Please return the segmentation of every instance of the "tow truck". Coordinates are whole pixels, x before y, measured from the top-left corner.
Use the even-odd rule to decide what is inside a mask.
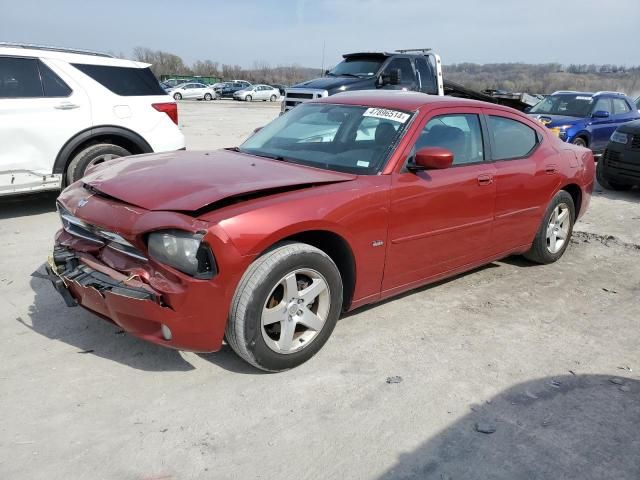
[[[543,97],[526,94],[509,94],[497,90],[480,92],[469,89],[455,82],[444,80],[442,68],[441,57],[430,48],[396,50],[392,52],[361,52],[344,54],[341,62],[332,69],[324,71],[324,76],[304,82],[285,89],[285,95],[281,108],[281,114],[308,100],[324,97],[347,91],[381,89],[417,91],[434,95],[447,95],[462,98],[469,98],[513,107],[520,110],[534,105]]]

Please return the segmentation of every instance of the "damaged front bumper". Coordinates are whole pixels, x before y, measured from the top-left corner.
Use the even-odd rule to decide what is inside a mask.
[[[211,323],[211,317],[205,316],[206,310],[199,308],[206,299],[210,306],[212,298],[201,290],[195,292],[185,289],[182,295],[185,297],[178,308],[164,302],[162,293],[155,290],[135,276],[127,276],[109,267],[90,254],[76,251],[61,245],[57,245],[48,261],[46,278],[50,280],[65,302],[70,307],[79,305],[107,320],[118,325],[125,331],[150,342],[178,349],[205,352],[217,351],[221,347],[224,330],[224,322]]]

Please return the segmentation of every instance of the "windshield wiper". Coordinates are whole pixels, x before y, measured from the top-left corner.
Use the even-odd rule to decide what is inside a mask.
[[[348,73],[341,73],[340,76],[345,76],[357,78],[360,78],[360,76],[356,74]]]

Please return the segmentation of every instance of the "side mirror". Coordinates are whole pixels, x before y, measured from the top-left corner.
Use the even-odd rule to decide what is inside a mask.
[[[611,114],[607,111],[603,110],[599,110],[592,113],[592,118],[608,118],[610,115]]]
[[[530,106],[526,106],[528,107],[525,107],[523,111],[524,113],[528,113],[531,109],[532,107]]]
[[[397,85],[401,83],[401,70],[399,69],[394,69],[389,72],[389,83],[392,85]]]
[[[328,69],[324,71],[324,76],[325,76],[329,75],[330,71],[329,69]]]
[[[449,150],[439,147],[426,147],[416,151],[414,162],[407,165],[407,168],[412,171],[422,170],[441,169],[449,168],[453,164],[454,154]]]
[[[389,85],[397,85],[401,83],[401,73],[400,69],[394,69],[382,74],[379,78],[378,83],[380,86]]]

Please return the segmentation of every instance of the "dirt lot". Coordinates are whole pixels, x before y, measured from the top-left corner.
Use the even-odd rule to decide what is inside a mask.
[[[640,470],[640,189],[622,194],[596,193],[588,214],[577,226],[573,243],[562,260],[551,266],[535,266],[515,257],[345,316],[322,351],[304,366],[282,374],[262,374],[241,362],[228,348],[216,354],[183,353],[157,347],[131,337],[79,308],[69,310],[47,282],[29,276],[45,262],[58,222],[51,195],[14,199],[0,203],[0,298],[3,307],[0,316],[0,478],[5,479],[304,479],[639,479]],[[234,144],[278,114],[277,105],[222,102],[180,104],[181,122],[190,148],[215,148]]]

